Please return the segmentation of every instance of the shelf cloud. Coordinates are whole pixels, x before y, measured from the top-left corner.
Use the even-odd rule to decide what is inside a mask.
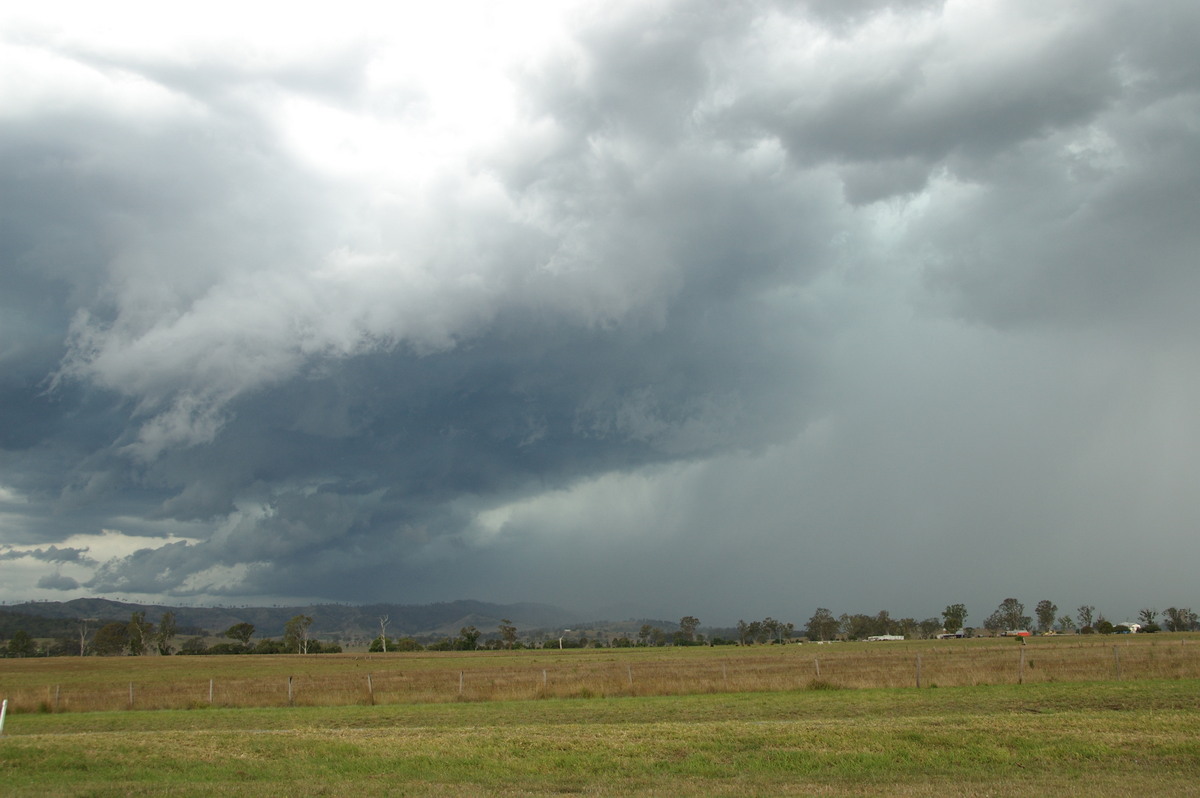
[[[926,617],[960,601],[981,621],[1004,596],[1095,604],[1116,620],[1147,606],[1189,603],[1200,435],[1195,413],[1200,183],[1200,10],[1192,4],[948,2],[768,3],[472,3],[387,11],[351,1],[332,12],[260,11],[218,2],[185,18],[149,7],[51,5],[0,12],[0,546],[9,600],[99,594],[171,601],[543,601],[591,612],[695,613],[707,623],[771,614],[802,621],[818,606]]]

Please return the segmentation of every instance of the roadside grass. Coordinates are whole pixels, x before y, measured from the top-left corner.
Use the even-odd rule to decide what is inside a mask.
[[[1200,678],[1200,646],[1195,635],[1159,635],[1045,637],[1021,645],[1012,640],[964,640],[737,647],[679,647],[660,649],[537,650],[506,652],[432,652],[381,654],[0,659],[0,695],[9,699],[9,713],[246,707],[377,705],[451,702],[705,694],[826,688],[933,687]]]
[[[363,706],[34,714],[13,717],[0,744],[0,781],[11,796],[238,795],[655,795],[996,795],[1110,796],[1136,794],[1200,795],[1200,680],[1145,680],[1136,682],[1054,683],[937,689],[810,690],[669,696]]]

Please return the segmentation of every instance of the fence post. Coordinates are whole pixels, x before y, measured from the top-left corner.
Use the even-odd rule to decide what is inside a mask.
[[[372,676],[368,672],[367,677],[368,691],[370,703],[373,707],[374,703],[373,687]]]
[[[1113,652],[1116,670],[1116,678],[1119,682],[1122,678],[1121,671],[1121,666],[1118,646],[1114,645],[1113,648]]]
[[[3,730],[6,714],[7,713],[8,699],[6,698],[0,704],[0,736],[3,736]]]
[[[919,689],[921,686],[921,657],[919,653],[916,656],[916,687]]]
[[[459,685],[459,689],[458,691],[460,696],[463,695],[464,689],[464,672],[460,671]]]
[[[129,684],[129,708],[133,709],[134,703],[134,683],[131,681]]]
[[[293,677],[289,675],[288,680],[288,702],[289,706],[294,706],[294,698]]]
[[[627,664],[627,673],[629,686],[632,687],[633,685],[633,680],[631,666]]]
[[[821,675],[819,660],[818,658],[814,658],[815,674],[818,679],[822,676]]]
[[[58,711],[60,706],[60,692],[61,686],[56,684],[55,688],[54,705],[55,711]]]
[[[1025,665],[1025,648],[1021,646],[1020,653],[1020,657],[1019,672],[1018,683],[1023,684],[1024,671]]]
[[[210,705],[214,702],[214,679],[210,677],[209,685],[208,698]]]

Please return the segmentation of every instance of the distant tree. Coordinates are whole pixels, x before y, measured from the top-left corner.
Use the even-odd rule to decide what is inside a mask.
[[[1115,628],[1111,622],[1101,617],[1096,623],[1095,629],[1098,633],[1106,635],[1114,632]]]
[[[37,652],[37,647],[35,641],[24,629],[15,631],[8,642],[6,651],[8,657],[17,658],[22,658],[35,656]]]
[[[173,653],[173,649],[172,642],[177,633],[177,628],[175,614],[171,611],[167,611],[161,616],[157,630],[154,635],[154,640],[159,654],[165,656]]]
[[[920,635],[924,639],[934,638],[943,627],[943,621],[935,617],[931,617],[917,623],[917,629]]]
[[[383,615],[379,616],[380,632],[380,636],[376,639],[380,641],[382,653],[386,653],[387,649],[388,641],[386,634],[386,627],[391,617],[387,615]]]
[[[1044,633],[1051,630],[1053,626],[1058,607],[1050,601],[1045,599],[1038,602],[1035,609],[1035,613],[1037,618],[1039,632]]]
[[[1081,632],[1092,629],[1094,622],[1095,607],[1091,605],[1082,605],[1077,610],[1078,627]]]
[[[498,627],[501,637],[502,644],[505,649],[512,649],[517,642],[517,627],[508,619],[502,619]]]
[[[830,610],[819,606],[806,624],[806,636],[812,641],[827,641],[837,636],[839,623]]]
[[[994,611],[984,620],[983,627],[987,630],[994,633],[1004,631],[1007,629],[1003,614],[998,610]]]
[[[482,632],[474,626],[470,625],[460,629],[458,641],[456,647],[462,650],[475,650]]]
[[[1151,608],[1144,608],[1139,611],[1138,617],[1139,621],[1143,626],[1156,625],[1158,610]]]
[[[942,611],[943,623],[943,627],[946,632],[955,632],[963,628],[965,619],[968,615],[964,604],[959,603],[949,605]]]
[[[128,648],[131,655],[138,656],[145,653],[153,634],[153,624],[146,621],[144,610],[131,613],[131,619],[128,625]]]
[[[1075,629],[1075,621],[1068,615],[1063,615],[1058,620],[1058,626],[1061,632],[1068,632]]]
[[[419,651],[424,650],[424,647],[412,637],[397,638],[394,642],[393,650],[398,651]]]
[[[248,622],[240,622],[229,627],[224,633],[225,637],[238,641],[245,647],[249,645],[250,638],[254,635],[256,629],[254,625]]]
[[[679,630],[682,642],[695,642],[696,636],[696,631],[700,622],[696,617],[688,615],[681,618],[679,622]]]
[[[763,642],[774,642],[780,635],[780,622],[769,616],[760,622],[761,633]]]
[[[839,619],[841,631],[849,640],[861,640],[872,635],[877,625],[876,617],[860,613],[851,615],[844,613]]]
[[[184,641],[180,648],[180,654],[189,655],[196,655],[206,653],[207,649],[204,638],[199,636],[196,636]]]
[[[93,637],[92,646],[97,655],[106,656],[118,655],[125,651],[129,643],[129,623],[111,622],[99,628]]]
[[[1003,600],[996,611],[1003,630],[1010,631],[1028,628],[1031,624],[1031,619],[1024,615],[1024,605],[1015,598],[1010,597]]]
[[[639,646],[648,646],[654,628],[649,624],[645,622],[640,628],[638,635]]]
[[[1172,632],[1187,631],[1191,631],[1196,624],[1197,620],[1197,615],[1189,608],[1182,608],[1170,607],[1163,611],[1163,624],[1167,630]]]
[[[258,654],[277,654],[290,653],[292,649],[287,648],[283,640],[267,638],[259,640],[253,648],[253,653]]]
[[[284,646],[287,651],[304,654],[308,653],[310,639],[309,631],[313,621],[312,617],[301,614],[293,617],[285,624],[284,639]]]

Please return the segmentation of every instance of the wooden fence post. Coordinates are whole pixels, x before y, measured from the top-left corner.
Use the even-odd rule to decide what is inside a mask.
[[[294,696],[293,677],[289,675],[288,680],[288,702],[289,706],[294,706]]]
[[[916,687],[919,689],[921,686],[921,668],[922,664],[921,659],[921,655],[918,653],[916,656]]]

